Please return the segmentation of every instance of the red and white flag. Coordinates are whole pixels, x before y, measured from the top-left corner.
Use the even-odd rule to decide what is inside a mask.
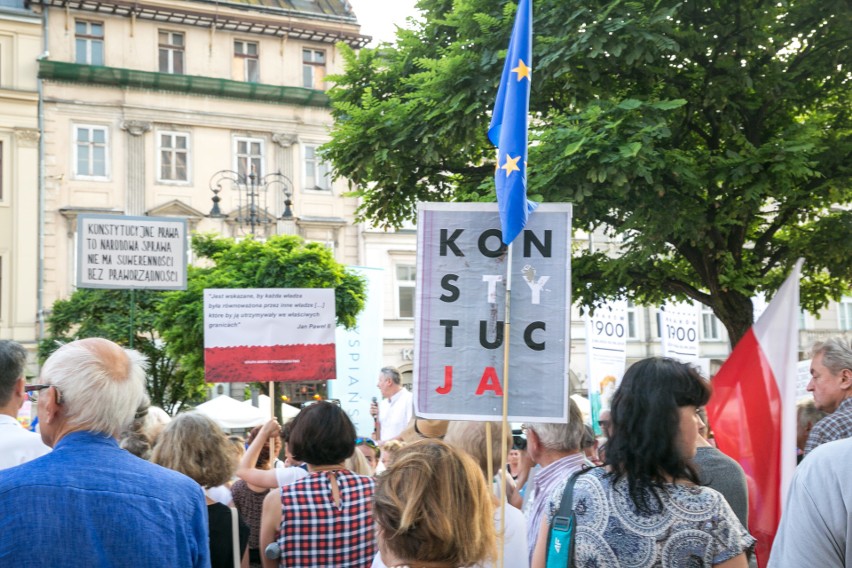
[[[800,272],[803,260],[799,260],[792,272],[759,319],[737,344],[732,353],[712,381],[714,392],[706,410],[720,450],[737,461],[743,468],[747,477],[749,496],[749,531],[757,540],[756,552],[759,566],[766,567],[796,461],[796,416],[795,393],[797,374],[799,291]]]

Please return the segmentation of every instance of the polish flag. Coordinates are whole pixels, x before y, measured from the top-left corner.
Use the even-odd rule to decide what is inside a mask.
[[[803,260],[800,259],[761,317],[736,345],[732,353],[712,381],[714,393],[706,408],[709,421],[714,431],[718,448],[741,465],[747,477],[749,496],[749,531],[757,540],[756,551],[760,568],[767,566],[772,545],[781,516],[782,506],[795,468],[796,432],[796,414],[795,393],[797,374],[799,291],[800,272]]]

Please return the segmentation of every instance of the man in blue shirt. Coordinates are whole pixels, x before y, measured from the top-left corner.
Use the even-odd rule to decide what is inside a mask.
[[[54,451],[38,459],[0,472],[0,566],[33,567],[50,566],[111,567],[126,566],[187,568],[210,567],[205,496],[200,486],[186,476],[147,462],[119,448],[116,438],[124,427],[130,423],[145,394],[144,359],[136,352],[126,351],[111,341],[92,337],[63,345],[44,363],[39,384],[28,387],[39,393],[38,408],[42,439]]]

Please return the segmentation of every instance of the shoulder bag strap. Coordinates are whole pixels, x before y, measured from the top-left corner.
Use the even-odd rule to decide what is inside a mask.
[[[240,547],[238,513],[237,509],[233,507],[229,507],[231,512],[232,524],[232,540],[233,556],[234,568],[241,568]]]
[[[573,508],[573,490],[577,478],[588,470],[581,470],[572,474],[565,486],[559,508],[552,522],[548,537],[546,563],[546,568],[564,568],[573,566],[573,560],[576,518]]]

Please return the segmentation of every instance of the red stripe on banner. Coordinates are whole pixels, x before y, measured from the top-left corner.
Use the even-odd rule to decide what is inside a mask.
[[[743,468],[747,477],[749,496],[749,531],[757,540],[756,549],[759,567],[766,566],[781,514],[782,501],[781,490],[781,429],[782,401],[777,381],[752,329],[737,344],[733,352],[713,380],[714,393],[706,409],[719,449],[737,461]]]

